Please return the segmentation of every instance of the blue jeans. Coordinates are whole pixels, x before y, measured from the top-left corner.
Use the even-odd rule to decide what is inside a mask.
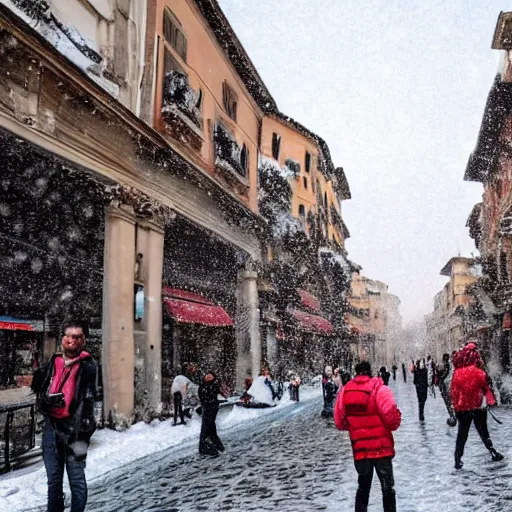
[[[70,449],[56,433],[49,419],[45,419],[42,441],[43,458],[48,480],[48,493],[47,512],[64,512],[63,475],[65,466],[67,473],[72,497],[71,512],[84,512],[87,500],[87,487],[84,470],[85,470],[85,457],[76,458]]]

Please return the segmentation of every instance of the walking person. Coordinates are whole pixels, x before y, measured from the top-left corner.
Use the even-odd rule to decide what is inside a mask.
[[[389,370],[388,372],[385,366],[382,366],[379,371],[379,377],[384,381],[382,382],[386,385],[388,385],[390,377],[391,376]]]
[[[225,449],[220,439],[217,434],[216,419],[219,408],[219,403],[218,396],[220,393],[220,384],[214,372],[208,371],[199,387],[198,392],[202,407],[202,420],[199,444],[199,453],[202,455],[217,455]]]
[[[392,368],[392,370],[393,380],[396,381],[396,375],[398,368],[395,363],[393,363]]]
[[[490,438],[487,423],[487,411],[483,406],[492,407],[496,405],[496,400],[490,385],[490,380],[483,368],[483,362],[475,344],[470,342],[454,356],[453,361],[455,369],[451,384],[451,398],[458,422],[458,431],[455,452],[455,469],[461,469],[463,465],[462,458],[471,423],[474,422],[475,427],[485,446],[490,452],[492,461],[500,461],[504,458],[502,454],[496,451]]]
[[[366,512],[367,510],[374,469],[380,481],[382,489],[384,512],[396,512],[396,499],[394,487],[392,460],[395,454],[392,431],[398,430],[401,420],[401,414],[397,406],[391,389],[384,385],[380,378],[371,376],[372,372],[370,364],[364,360],[356,365],[356,376],[344,386],[336,401],[334,416],[336,427],[340,430],[348,430],[352,444],[355,467],[358,474],[358,489],[356,495],[355,512]]]
[[[335,401],[338,389],[333,377],[333,371],[331,366],[326,366],[324,370],[324,375],[322,381],[322,385],[323,397],[324,405],[321,413],[322,417],[332,417],[334,409]]]
[[[402,363],[402,366],[403,378],[405,384],[407,381],[407,373],[405,363]]]
[[[43,459],[47,475],[48,489],[47,512],[64,512],[63,478],[64,468],[66,468],[71,492],[71,512],[83,512],[87,502],[87,485],[84,471],[88,446],[96,427],[94,415],[94,399],[96,394],[97,366],[90,354],[83,350],[86,342],[86,328],[81,322],[74,321],[64,324],[61,345],[62,352],[52,356],[45,368],[36,370],[33,377],[32,389],[37,395],[38,408],[45,418],[42,439]]]
[[[450,355],[446,353],[442,355],[443,362],[438,371],[438,377],[439,389],[449,415],[447,422],[448,426],[455,426],[457,422],[454,409],[453,408],[450,397],[450,387],[453,374],[453,366],[450,362]]]
[[[425,360],[417,360],[414,371],[413,378],[413,382],[416,388],[416,390],[419,408],[419,419],[422,423],[425,420],[424,415],[424,409],[427,398],[428,390],[428,371],[425,365]]]

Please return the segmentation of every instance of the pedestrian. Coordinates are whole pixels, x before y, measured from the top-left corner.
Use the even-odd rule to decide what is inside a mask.
[[[187,399],[190,389],[192,383],[185,375],[177,375],[173,380],[171,391],[174,401],[174,419],[173,426],[177,425],[178,414],[180,418],[180,424],[186,425],[185,416],[191,418],[189,409],[183,410],[183,400]]]
[[[425,360],[417,360],[415,367],[413,378],[413,382],[416,388],[416,390],[419,408],[419,419],[422,423],[425,420],[424,415],[424,409],[427,398],[428,390],[428,371],[425,365]]]
[[[402,363],[402,366],[403,378],[405,384],[407,381],[407,375],[405,363]]]
[[[387,370],[385,366],[382,366],[379,371],[379,375],[385,385],[388,385],[390,377],[390,372],[388,371]]]
[[[436,372],[435,374],[436,367],[430,355],[428,355],[426,365],[428,377],[428,386],[434,398],[435,398],[435,390]]]
[[[339,368],[335,368],[333,371],[333,382],[335,383],[337,390],[341,389],[342,385],[342,379],[340,373]]]
[[[86,326],[79,321],[70,321],[62,327],[61,353],[54,354],[44,368],[36,370],[33,377],[32,389],[37,395],[37,405],[44,418],[42,441],[43,460],[47,475],[48,493],[47,512],[64,512],[63,473],[66,467],[71,493],[71,512],[83,512],[87,502],[87,485],[85,474],[86,457],[90,439],[96,428],[94,413],[94,401],[96,394],[97,366],[90,354],[84,350],[87,332]]]
[[[323,399],[324,405],[321,414],[324,417],[332,417],[338,388],[335,383],[333,377],[333,371],[331,366],[326,366],[324,370],[324,375],[322,381]]]
[[[448,426],[455,426],[457,422],[454,409],[453,408],[450,397],[450,387],[453,374],[453,366],[450,362],[450,355],[446,352],[442,357],[443,361],[442,365],[438,369],[438,383],[441,396],[442,397],[449,415],[447,422]]]
[[[455,469],[461,469],[463,465],[462,458],[471,423],[474,422],[475,427],[485,446],[490,452],[492,461],[501,461],[504,456],[493,447],[487,425],[487,411],[485,407],[492,407],[496,405],[496,400],[490,385],[490,380],[483,368],[483,362],[475,342],[470,342],[453,357],[453,364],[455,368],[450,389],[451,398],[458,422],[458,431],[455,452]]]
[[[395,363],[393,363],[392,368],[392,370],[393,380],[396,381],[396,375],[398,368]]]
[[[208,371],[199,387],[198,392],[202,407],[202,420],[199,444],[199,453],[202,455],[218,455],[220,451],[224,451],[224,447],[220,439],[217,434],[216,419],[219,408],[219,403],[218,396],[220,393],[220,383],[213,371]]]
[[[372,378],[371,366],[368,362],[362,361],[355,366],[356,376],[344,386],[336,401],[334,416],[336,427],[340,430],[348,430],[352,445],[355,466],[358,474],[358,489],[356,494],[355,507],[355,512],[363,512],[367,510],[374,468],[380,481],[382,489],[384,512],[396,512],[396,504],[392,460],[395,454],[392,431],[398,430],[401,420],[401,414],[397,406],[391,389],[383,384],[382,380],[376,377]]]

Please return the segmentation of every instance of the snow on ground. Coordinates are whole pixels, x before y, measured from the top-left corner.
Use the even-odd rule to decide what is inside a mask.
[[[186,425],[172,426],[173,419],[163,421],[155,420],[149,424],[141,422],[122,432],[106,429],[98,430],[93,436],[87,458],[86,477],[89,483],[111,471],[136,460],[199,438],[201,418],[194,414],[192,420],[188,420]],[[40,465],[16,471],[0,476],[0,511],[21,512],[28,508],[44,504],[46,500],[47,486],[46,475],[44,466]],[[280,410],[293,404],[287,393],[276,407],[264,409],[247,409],[235,406],[227,415],[221,415],[217,422],[220,429],[225,430],[235,428],[239,425],[266,415],[271,415]],[[317,398],[321,395],[321,389],[303,386],[300,391],[300,400],[304,401]],[[69,494],[69,488],[66,477],[64,477],[64,491]]]

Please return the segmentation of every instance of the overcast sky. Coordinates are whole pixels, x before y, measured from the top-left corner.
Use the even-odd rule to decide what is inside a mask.
[[[481,200],[482,185],[463,181],[465,166],[476,141],[488,92],[498,68],[501,52],[489,49],[499,11],[512,10],[512,1],[484,0],[220,0],[220,4],[281,110],[323,137],[329,145],[335,165],[344,167],[352,193],[352,200],[343,202],[343,215],[352,236],[345,244],[351,259],[362,266],[364,275],[388,283],[390,292],[399,295],[405,324],[420,319],[433,308],[433,297],[447,280],[438,273],[451,256],[477,254],[465,224],[473,205]]]

